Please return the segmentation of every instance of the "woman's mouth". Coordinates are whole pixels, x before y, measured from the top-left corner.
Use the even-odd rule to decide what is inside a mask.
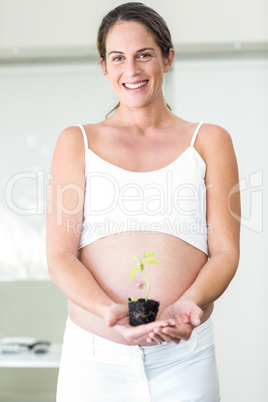
[[[123,84],[125,88],[129,89],[131,90],[140,88],[145,86],[149,81],[150,80],[144,80],[146,81],[141,81],[133,83],[125,83]]]

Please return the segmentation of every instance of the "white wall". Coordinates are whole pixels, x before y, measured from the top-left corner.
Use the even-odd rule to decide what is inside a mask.
[[[32,58],[44,54],[56,56],[56,53],[83,54],[96,54],[96,35],[99,24],[103,16],[114,7],[123,2],[119,0],[104,0],[100,1],[88,0],[0,0],[0,58],[11,57],[19,58],[25,54],[30,54]],[[268,26],[267,22],[268,8],[268,0],[227,0],[223,1],[215,0],[144,0],[144,3],[156,9],[164,18],[167,22],[172,34],[175,46],[178,50],[182,44],[190,45],[215,44],[220,45],[226,43],[231,43],[233,48],[236,42],[243,43],[249,43],[268,44]]]

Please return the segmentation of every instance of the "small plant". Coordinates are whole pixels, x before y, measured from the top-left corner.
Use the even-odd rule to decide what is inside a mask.
[[[150,256],[154,255],[157,252],[147,252],[149,253],[144,253],[143,257],[134,257],[133,261],[137,262],[136,266],[131,271],[129,277],[129,282],[131,283],[134,276],[137,272],[141,272],[145,278],[147,287],[146,295],[145,299],[134,299],[133,297],[129,297],[129,306],[130,324],[134,326],[154,321],[156,317],[158,310],[159,306],[159,302],[152,300],[148,300],[148,296],[150,288],[148,279],[144,271],[145,267],[147,263],[159,264],[161,262]]]
[[[129,282],[131,283],[134,276],[137,272],[141,272],[145,278],[147,287],[147,290],[145,300],[146,301],[148,300],[148,296],[150,288],[148,279],[144,271],[145,266],[144,268],[145,263],[151,263],[158,264],[161,262],[153,258],[150,257],[155,254],[157,253],[155,252],[147,252],[149,253],[144,253],[143,257],[135,257],[134,256],[133,261],[138,263],[137,264],[131,271],[129,277]],[[130,296],[131,301],[136,301],[138,300],[131,297]]]

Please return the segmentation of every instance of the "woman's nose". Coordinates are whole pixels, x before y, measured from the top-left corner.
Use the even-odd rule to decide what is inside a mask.
[[[127,66],[127,72],[131,77],[138,75],[140,72],[140,68],[137,60],[133,59],[132,59],[128,61]]]

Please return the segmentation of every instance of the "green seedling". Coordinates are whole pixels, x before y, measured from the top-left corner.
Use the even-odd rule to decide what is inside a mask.
[[[148,279],[145,273],[144,274],[145,264],[148,263],[158,264],[161,262],[153,258],[150,257],[155,254],[157,253],[155,252],[147,252],[149,253],[144,253],[143,257],[134,257],[132,261],[137,262],[136,267],[133,268],[130,273],[129,278],[129,282],[131,283],[134,276],[137,272],[141,272],[145,278],[147,287],[147,290],[145,300],[146,301],[148,300],[148,296],[150,288]],[[134,302],[138,300],[131,297],[130,296],[130,300]]]

